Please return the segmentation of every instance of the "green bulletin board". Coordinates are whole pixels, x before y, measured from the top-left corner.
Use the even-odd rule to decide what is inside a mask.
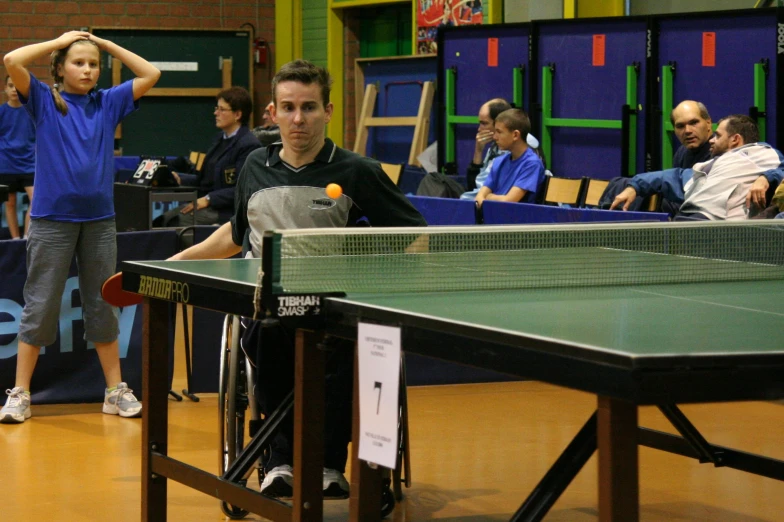
[[[224,58],[232,58],[231,85],[242,86],[252,92],[251,37],[249,30],[166,30],[122,28],[93,28],[92,32],[98,36],[112,41],[155,63],[162,71],[161,78],[153,90],[140,100],[140,109],[127,117],[122,123],[120,136],[116,141],[116,148],[122,149],[122,155],[188,155],[190,150],[206,151],[212,136],[217,132],[213,111],[216,101],[213,91],[193,91],[193,89],[215,89],[215,94],[222,87],[223,77],[222,66]],[[98,88],[109,88],[112,84],[112,56],[102,52],[102,72],[98,84]],[[120,82],[133,78],[132,72],[126,67],[121,68]]]

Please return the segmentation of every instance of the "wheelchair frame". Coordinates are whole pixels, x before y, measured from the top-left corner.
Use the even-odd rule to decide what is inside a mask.
[[[220,349],[218,401],[219,405],[219,473],[222,477],[245,485],[255,469],[258,475],[259,485],[263,481],[265,473],[263,464],[266,447],[250,466],[245,463],[243,472],[238,475],[231,472],[237,460],[241,458],[246,447],[250,446],[264,423],[254,394],[255,368],[240,345],[242,323],[238,316],[228,315],[224,318]],[[401,354],[401,381],[399,401],[397,464],[384,482],[385,486],[382,495],[382,519],[393,511],[395,502],[403,499],[402,487],[411,488],[410,458],[405,363]],[[249,512],[221,501],[221,511],[231,519],[243,519]],[[290,395],[270,417],[278,421],[291,409],[292,400]],[[250,442],[245,443],[246,419]],[[275,429],[272,425],[268,431]]]

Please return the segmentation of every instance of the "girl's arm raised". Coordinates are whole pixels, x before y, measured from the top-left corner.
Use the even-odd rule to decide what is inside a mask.
[[[159,70],[143,58],[128,50],[112,42],[90,34],[89,39],[96,43],[100,49],[104,50],[114,57],[118,59],[134,73],[136,77],[133,81],[133,97],[136,101],[149,91],[157,82],[161,74]]]
[[[19,48],[6,54],[4,58],[4,63],[7,72],[15,84],[16,90],[26,98],[29,94],[30,78],[30,74],[26,67],[30,63],[57,50],[68,46],[76,40],[80,40],[89,39],[90,33],[79,31],[70,31],[53,40],[30,45]]]

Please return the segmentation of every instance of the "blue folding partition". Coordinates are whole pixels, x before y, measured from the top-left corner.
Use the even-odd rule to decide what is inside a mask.
[[[420,196],[407,196],[417,210],[421,213],[429,225],[472,225],[476,224],[475,210],[476,208],[474,201]]]
[[[449,27],[440,27],[438,34],[438,113],[439,167],[447,166],[447,173],[464,174],[473,154],[480,106],[492,98],[501,97],[528,111],[530,87],[529,46],[530,24],[504,24],[496,25]]]
[[[542,149],[547,157],[549,169],[557,176],[605,179],[623,175],[627,176],[645,170],[644,154],[646,139],[645,131],[647,122],[648,32],[650,19],[645,17],[534,22],[534,47],[537,82],[537,99],[542,110],[536,129],[541,133]]]
[[[669,118],[672,107],[686,99],[701,101],[706,105],[715,123],[721,118],[730,114],[748,114],[756,118],[760,127],[761,139],[776,146],[778,136],[784,134],[784,124],[777,116],[777,106],[784,98],[784,91],[779,87],[778,77],[784,55],[784,9],[756,9],[752,10],[665,16],[657,17],[654,46],[656,70],[661,79],[658,95],[662,111],[657,123],[656,141],[653,149],[654,166],[670,167],[672,151],[679,145],[670,132],[672,128]],[[664,131],[669,138],[663,138]]]
[[[577,223],[598,222],[637,221],[668,221],[667,213],[619,211],[602,210],[598,209],[566,208],[552,206],[521,203],[513,203],[490,201],[484,201],[482,208],[485,225],[496,224]]]

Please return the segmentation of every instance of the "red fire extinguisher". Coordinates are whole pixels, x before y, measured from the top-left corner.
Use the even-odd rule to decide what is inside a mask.
[[[262,67],[266,66],[267,62],[267,58],[268,50],[267,42],[262,38],[255,38],[253,45],[253,50],[254,62],[257,66]]]

